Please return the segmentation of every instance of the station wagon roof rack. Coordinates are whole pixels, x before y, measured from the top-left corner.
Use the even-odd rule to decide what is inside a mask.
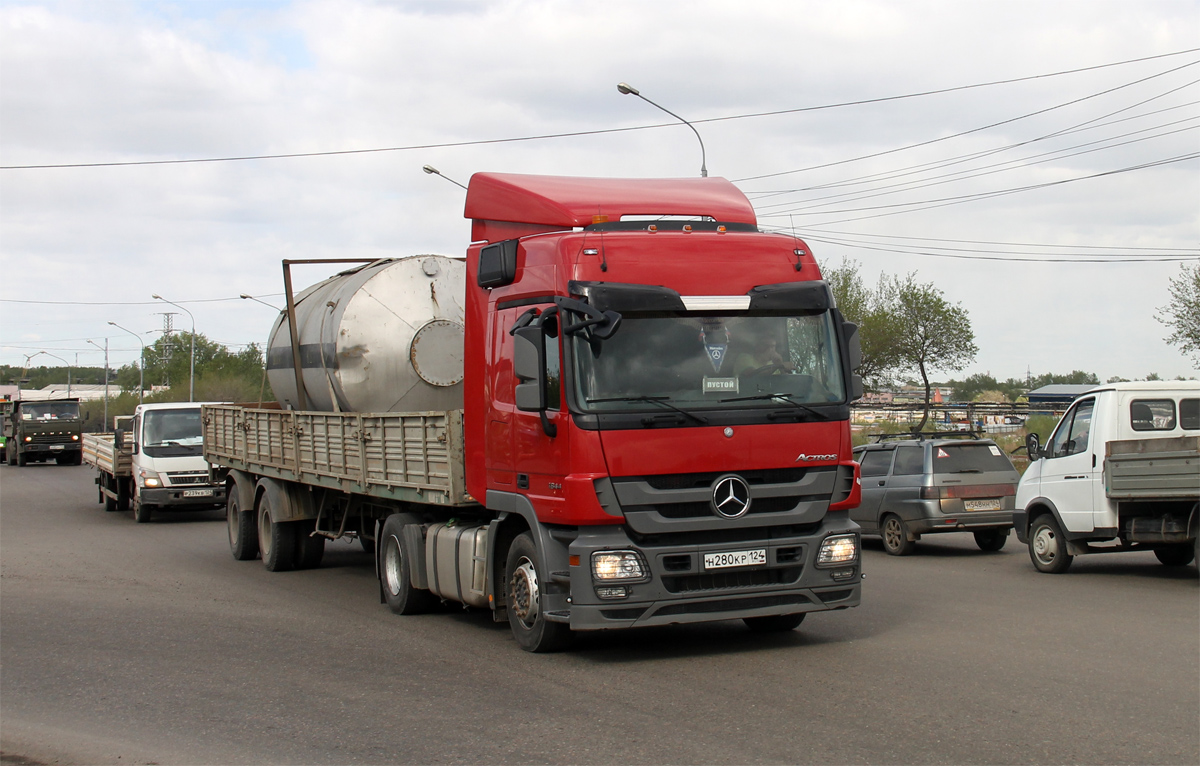
[[[928,439],[951,439],[955,438],[974,439],[984,438],[981,433],[974,431],[943,431],[931,432],[923,431],[918,432],[884,433],[874,434],[876,444],[898,439],[909,440],[915,439],[921,441]]]

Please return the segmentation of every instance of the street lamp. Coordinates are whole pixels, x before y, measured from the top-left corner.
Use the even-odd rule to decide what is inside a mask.
[[[189,386],[189,402],[194,401],[194,374],[195,352],[195,322],[194,317],[190,311],[184,307],[178,304],[161,297],[160,295],[152,294],[152,298],[159,300],[176,307],[187,313],[192,322],[191,339],[190,373]]]
[[[282,309],[273,305],[248,294],[241,294],[239,297],[243,299],[251,300],[273,309],[282,313],[283,309]]]
[[[467,187],[443,174],[436,168],[430,165],[423,165],[423,171],[427,174],[437,175],[454,184],[467,191]]]
[[[26,363],[27,367],[31,359],[39,355],[46,355],[59,360],[66,364],[68,369],[67,392],[67,397],[70,397],[71,393],[71,364],[63,358],[43,350],[31,355],[26,356]]]
[[[107,429],[108,417],[107,419],[109,396],[109,364],[108,339],[107,336],[103,347],[91,340],[87,338],[87,342],[103,350],[105,362],[105,396],[104,403],[103,428]]]
[[[123,327],[112,321],[108,321],[108,324],[124,331],[134,336],[138,341],[141,346],[141,354],[139,360],[139,405],[142,405],[144,390],[144,357],[145,345],[139,335],[128,329]]]
[[[700,143],[702,155],[701,177],[707,177],[706,160],[705,150],[702,139],[697,129],[689,122],[683,118],[640,94],[637,89],[623,82],[617,84],[618,91],[622,94],[629,95],[634,95],[679,120],[692,129]]]

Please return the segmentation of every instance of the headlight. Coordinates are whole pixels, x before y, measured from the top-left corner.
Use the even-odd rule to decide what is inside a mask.
[[[32,438],[31,436],[26,436],[24,439],[25,442],[31,442]]]
[[[602,551],[591,554],[593,580],[609,582],[635,582],[649,579],[649,570],[640,553],[633,551]]]
[[[143,486],[153,488],[161,486],[161,482],[157,473],[151,470],[139,468],[139,475],[142,479]]]
[[[77,441],[79,440],[79,436],[77,435],[72,435],[72,440]]]
[[[850,534],[831,536],[823,540],[819,549],[816,562],[817,566],[832,566],[856,561],[858,555],[857,536]]]

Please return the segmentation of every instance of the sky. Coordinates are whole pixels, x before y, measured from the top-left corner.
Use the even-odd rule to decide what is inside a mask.
[[[583,3],[566,0],[258,1],[253,0],[0,2],[0,363],[46,365],[102,366],[106,342],[113,367],[132,362],[163,330],[164,318],[234,348],[265,342],[276,311],[239,294],[282,305],[282,259],[399,257],[423,252],[462,256],[471,237],[460,184],[482,171],[605,177],[691,177],[700,173],[701,145],[687,125],[615,86],[623,80],[697,129],[710,176],[729,178],[752,199],[762,228],[796,233],[825,267],[856,261],[866,281],[912,273],[967,310],[980,352],[966,370],[934,372],[941,381],[981,372],[1004,378],[1082,370],[1107,378],[1199,376],[1195,363],[1164,341],[1170,331],[1155,318],[1169,302],[1169,280],[1200,260],[1200,0],[925,1],[701,0]],[[307,265],[294,272],[298,287],[321,280],[337,269]],[[157,164],[118,164],[285,155],[319,156]]]

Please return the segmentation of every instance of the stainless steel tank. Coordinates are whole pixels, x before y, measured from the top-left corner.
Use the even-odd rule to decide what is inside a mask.
[[[464,336],[465,262],[439,255],[418,255],[376,262],[343,272],[305,290],[295,300],[303,383],[309,410],[357,412],[440,411],[462,408]],[[281,313],[270,334],[267,363],[269,381],[279,403],[286,407],[301,409],[297,394],[287,313]]]

